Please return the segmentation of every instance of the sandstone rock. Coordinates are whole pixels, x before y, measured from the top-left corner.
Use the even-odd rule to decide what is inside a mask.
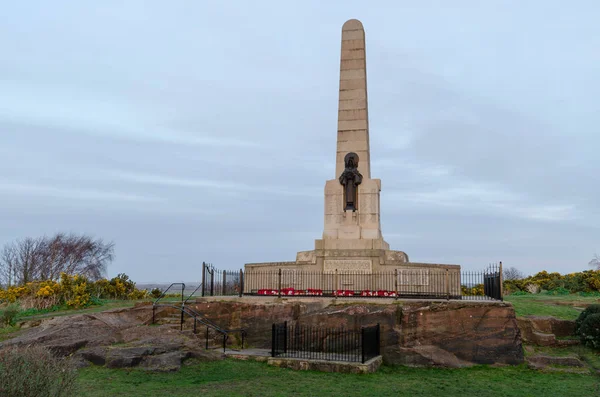
[[[549,366],[553,365],[557,365],[571,367],[583,367],[587,366],[577,357],[573,356],[563,356],[559,357],[542,355],[535,355],[537,356],[528,357],[527,362],[530,367],[536,369],[543,369]]]
[[[522,338],[524,342],[541,346],[562,346],[567,345],[579,343],[575,341],[567,341],[557,340],[556,337],[564,337],[574,335],[575,321],[562,320],[549,316],[528,316],[518,318],[517,321],[522,334]]]
[[[406,347],[425,345],[433,345],[453,354],[459,359],[468,362],[480,364],[518,364],[523,362],[523,354],[520,333],[512,306],[504,303],[473,303],[450,302],[446,303],[435,303],[425,306],[414,304],[403,308],[402,327],[400,337],[401,346]]]
[[[147,370],[168,371],[179,369],[183,360],[189,357],[193,357],[203,360],[213,360],[221,358],[217,353],[201,351],[197,336],[187,337],[181,332],[164,326],[152,327],[145,326],[152,314],[151,306],[138,306],[134,308],[112,310],[95,314],[64,316],[43,320],[37,328],[28,329],[16,337],[0,343],[0,347],[12,345],[29,345],[34,344],[46,346],[59,356],[69,356],[73,366],[80,367],[91,365],[105,365],[110,368],[131,367],[141,365]],[[120,346],[112,346],[118,342]]]
[[[473,363],[463,361],[459,359],[453,354],[438,347],[430,345],[424,346],[417,346],[409,348],[394,346],[387,347],[383,355],[385,365],[428,366],[438,366],[452,368],[460,368],[473,365]]]
[[[76,357],[74,356],[69,359],[70,361],[70,365],[74,368],[78,369],[88,367],[92,364],[91,363],[81,357]]]
[[[270,301],[248,299],[215,301],[210,298],[198,301],[192,308],[223,328],[244,328],[248,330],[246,344],[256,348],[271,348],[271,324],[288,321],[290,325],[298,324],[332,328],[343,327],[350,329],[379,323],[381,327],[381,351],[386,362],[391,364],[430,365],[457,367],[481,363],[516,364],[523,362],[521,336],[512,306],[501,302],[398,302],[331,300],[320,298],[296,300],[279,299]],[[52,347],[63,355],[72,354],[73,358],[111,367],[140,365],[144,367],[171,370],[177,366],[177,351],[188,357],[210,360],[221,358],[218,352],[207,352],[200,347],[204,345],[204,331],[200,327],[198,336],[165,326],[144,327],[152,318],[152,306],[139,306],[134,308],[120,309],[95,314],[60,317],[43,321],[39,327],[27,330],[16,338],[3,342],[0,346],[14,344],[39,344]],[[232,334],[228,343],[240,343],[240,335]],[[165,317],[169,310],[156,311],[157,318]],[[324,340],[323,345],[331,347],[333,340]],[[193,326],[188,320],[187,327]]]
[[[91,363],[95,365],[101,366],[105,365],[106,361],[106,357],[108,349],[107,347],[94,347],[92,348],[79,350],[74,356],[76,358],[80,358],[85,361]]]
[[[518,364],[524,361],[520,334],[513,308],[510,304],[498,302],[407,302],[386,304],[376,301],[362,301],[341,300],[335,303],[328,299],[276,301],[252,301],[248,299],[220,301],[203,298],[194,305],[195,310],[206,315],[209,319],[226,328],[245,328],[249,330],[247,342],[257,348],[270,348],[271,324],[286,321],[291,325],[298,324],[333,328],[338,327],[355,328],[379,323],[382,327],[381,346],[385,361],[389,363],[409,363],[413,365],[437,365],[460,366],[474,364]]]
[[[525,316],[522,321],[530,322],[535,330],[540,332],[553,334],[558,337],[565,337],[573,335],[575,331],[575,323],[574,321],[558,319],[554,317],[550,316]]]
[[[118,368],[133,367],[139,365],[144,357],[153,354],[155,349],[151,347],[132,347],[130,348],[113,348],[108,351],[106,358],[106,366],[109,368]]]
[[[144,369],[149,370],[155,372],[171,372],[179,370],[184,359],[190,356],[184,352],[174,351],[172,352],[166,353],[147,357],[144,361],[141,366]]]
[[[45,345],[47,348],[52,351],[54,355],[58,356],[65,357],[70,355],[81,348],[87,345],[89,341],[85,339],[76,340],[65,338],[59,339]]]
[[[38,320],[40,319],[36,320],[30,320],[19,322],[19,324],[18,324],[20,329],[26,329],[39,326],[41,324],[42,320]]]

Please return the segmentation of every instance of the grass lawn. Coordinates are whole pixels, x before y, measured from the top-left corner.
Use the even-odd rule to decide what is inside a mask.
[[[584,297],[577,295],[564,295],[558,296],[538,294],[532,295],[511,295],[505,296],[504,300],[513,304],[517,317],[529,315],[548,316],[553,316],[557,318],[569,320],[575,320],[582,310],[578,309],[594,303],[600,303],[600,297]]]
[[[205,396],[384,396],[479,396],[595,396],[600,395],[600,377],[593,375],[546,373],[528,369],[524,366],[496,368],[485,366],[461,369],[415,368],[401,367],[383,367],[375,374],[361,375],[296,371],[271,367],[262,362],[226,360],[217,362],[200,363],[182,367],[179,373],[148,373],[138,370],[109,369],[98,367],[89,367],[81,370],[78,382],[80,396],[153,396],[157,395],[182,396],[200,395]]]

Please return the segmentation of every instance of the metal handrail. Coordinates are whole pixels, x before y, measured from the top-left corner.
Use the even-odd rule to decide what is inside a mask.
[[[203,283],[200,283],[196,289],[183,301],[183,305],[185,305],[192,296],[203,286]]]
[[[176,285],[181,285],[181,299],[183,303],[184,299],[184,296],[185,284],[183,283],[172,283],[168,288],[164,290],[160,296],[153,302],[153,306],[154,305],[158,304],[159,301],[166,296],[167,290],[168,292],[170,288]]]
[[[225,353],[226,346],[226,342],[229,337],[229,333],[239,332],[241,333],[242,341],[242,349],[244,344],[244,340],[247,334],[246,330],[242,328],[236,329],[224,329],[219,326],[213,322],[204,317],[197,312],[183,304],[181,306],[169,304],[155,304],[153,307],[153,319],[152,323],[155,323],[154,307],[168,307],[180,310],[182,312],[181,327],[181,331],[183,328],[183,315],[186,314],[194,319],[194,333],[196,333],[196,323],[198,322],[203,325],[214,330],[219,333],[223,336],[223,350]],[[207,338],[207,347],[208,345],[208,336]]]

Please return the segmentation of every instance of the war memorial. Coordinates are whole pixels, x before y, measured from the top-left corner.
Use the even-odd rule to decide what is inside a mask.
[[[392,250],[382,235],[380,198],[382,187],[382,181],[371,176],[365,33],[361,21],[353,19],[344,24],[342,30],[337,135],[337,149],[335,155],[335,178],[325,182],[324,195],[324,228],[321,239],[315,240],[314,250],[297,252],[296,261],[263,263],[250,263],[245,265],[245,293],[279,287],[279,282],[273,279],[280,268],[283,275],[283,287],[303,291],[307,289],[355,291],[375,290],[396,291],[403,289],[412,295],[431,296],[444,294],[452,296],[460,296],[460,266],[452,264],[435,264],[411,262],[406,252]]]
[[[342,38],[336,162],[334,178],[324,184],[324,227],[322,238],[315,240],[314,250],[297,252],[296,261],[246,264],[243,270],[219,271],[211,265],[202,262],[202,281],[189,295],[184,283],[173,283],[151,302],[141,302],[132,307],[51,319],[0,345],[42,344],[65,356],[71,356],[80,366],[103,365],[109,368],[139,367],[155,371],[176,371],[187,358],[218,359],[217,355],[266,361],[272,365],[294,369],[360,373],[373,372],[382,364],[396,365],[462,367],[480,364],[522,364],[524,359],[521,335],[513,306],[502,301],[501,268],[482,272],[465,272],[457,265],[411,262],[405,252],[391,250],[381,232],[380,180],[371,178],[366,75],[365,34],[360,21],[350,20],[343,25]]]

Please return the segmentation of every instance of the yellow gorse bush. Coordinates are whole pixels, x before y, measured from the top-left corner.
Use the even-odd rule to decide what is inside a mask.
[[[26,284],[25,286],[12,286],[5,290],[0,290],[0,300],[7,301],[13,303],[20,298],[26,296],[29,292],[29,288]]]
[[[580,292],[587,293],[591,293],[600,292],[600,270],[588,270],[584,271],[562,275],[556,272],[549,273],[546,271],[542,271],[532,276],[517,280],[505,280],[504,287],[507,292],[538,290],[543,290],[550,291],[562,289],[571,293],[576,293]]]
[[[131,281],[127,275],[121,274],[109,280],[101,279],[93,282],[80,275],[72,275],[61,273],[59,281],[52,280],[31,282],[21,286],[12,286],[5,289],[0,289],[0,301],[15,302],[20,301],[22,306],[25,301],[29,307],[46,308],[58,304],[65,304],[70,307],[79,308],[87,306],[95,299],[107,298],[112,299],[143,299],[148,296],[147,291],[135,288],[135,283]]]

